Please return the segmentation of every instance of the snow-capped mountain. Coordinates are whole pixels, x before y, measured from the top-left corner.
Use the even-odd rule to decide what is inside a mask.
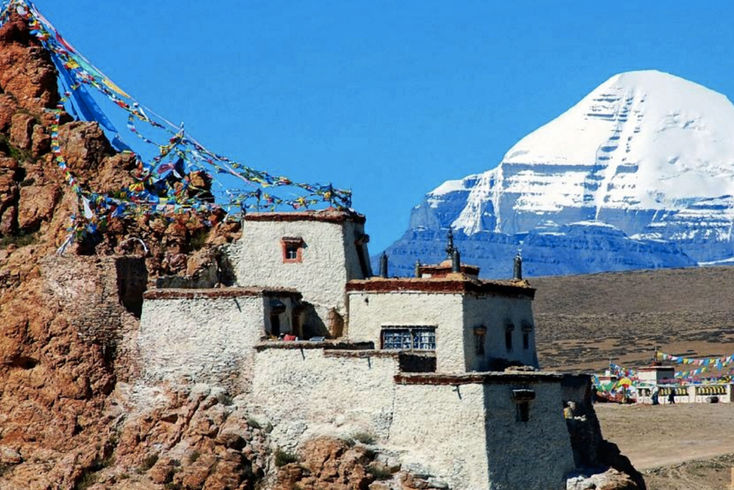
[[[655,71],[636,71],[613,76],[556,119],[524,137],[507,152],[499,166],[480,174],[446,182],[427,194],[425,200],[413,209],[408,233],[388,249],[394,272],[409,273],[415,260],[425,262],[438,258],[447,227],[454,228],[464,259],[482,266],[484,276],[507,276],[511,270],[511,257],[521,247],[529,275],[580,273],[638,268],[669,267],[724,261],[733,257],[732,226],[734,219],[734,106],[725,96],[682,78]]]

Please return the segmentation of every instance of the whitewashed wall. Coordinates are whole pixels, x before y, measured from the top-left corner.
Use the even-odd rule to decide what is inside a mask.
[[[485,386],[485,394],[487,457],[490,477],[493,489],[535,488],[552,489],[565,488],[565,475],[574,469],[574,464],[569,434],[562,413],[560,382],[511,385],[491,384]],[[529,420],[525,422],[516,422],[516,406],[511,397],[511,389],[525,387],[535,390],[535,400],[530,401]]]
[[[290,446],[319,433],[332,434],[340,430],[346,435],[361,431],[370,433],[377,437],[386,439],[392,418],[392,408],[395,386],[393,378],[398,371],[398,357],[381,355],[377,353],[366,357],[352,357],[336,356],[327,350],[317,349],[287,349],[272,348],[259,351],[255,358],[252,398],[255,409],[274,425],[273,437],[280,443]]]
[[[487,329],[485,344],[485,354],[482,358],[475,356],[475,349],[467,349],[469,356],[467,364],[470,370],[487,370],[487,362],[491,357],[519,361],[526,365],[538,366],[535,339],[535,331],[532,310],[532,301],[528,298],[515,298],[496,295],[465,295],[464,300],[464,319],[467,342],[474,346],[474,327],[484,325]],[[505,327],[508,321],[514,325],[512,333],[512,350],[508,352],[506,348],[505,337]],[[534,327],[529,333],[529,344],[528,349],[523,349],[523,321]]]
[[[457,490],[537,488],[542,489],[565,489],[565,475],[574,469],[570,439],[561,411],[560,382],[514,385],[511,381],[506,384],[417,384],[397,385],[395,411],[388,444],[406,451],[404,458],[406,463],[424,467]],[[515,386],[535,389],[536,399],[530,402],[530,417],[528,422],[517,421],[514,402],[510,394]]]
[[[251,294],[229,297],[209,297],[205,293],[196,297],[145,299],[143,304],[138,342],[145,377],[152,380],[207,382],[226,384],[238,390],[245,389],[252,374],[253,347],[266,333],[269,321],[270,298]],[[281,330],[287,332],[291,329],[290,318],[293,305],[289,297],[278,298],[286,305],[286,312],[281,315]],[[192,292],[185,292],[183,296],[190,296]]]
[[[406,326],[436,326],[436,348],[437,372],[457,373],[466,371],[462,314],[462,294],[437,294],[410,292],[373,293],[363,292],[349,292],[349,321],[347,331],[348,339],[355,341],[374,341],[376,348],[380,347],[380,333],[383,325]]]
[[[321,322],[320,327],[328,327],[329,310],[333,308],[346,319],[346,308],[345,287],[347,280],[362,278],[355,240],[357,235],[363,233],[363,225],[348,221],[339,223],[312,221],[250,221],[244,220],[242,238],[230,247],[230,256],[239,286],[288,287],[302,292],[304,301],[312,303]],[[302,263],[284,263],[281,242],[282,237],[301,237],[305,245],[302,252]]]
[[[482,384],[469,384],[456,387],[445,385],[398,385],[396,389],[395,411],[388,444],[406,452],[403,457],[407,465],[423,467],[431,474],[437,475],[454,489],[468,489],[475,490],[488,488],[489,479],[486,446],[486,434],[484,430],[484,390]]]

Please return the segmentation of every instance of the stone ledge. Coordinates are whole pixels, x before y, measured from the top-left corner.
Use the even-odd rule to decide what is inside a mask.
[[[476,384],[507,384],[520,383],[524,384],[537,383],[556,383],[562,381],[562,375],[557,373],[538,372],[532,373],[479,372],[475,373],[461,374],[426,373],[424,374],[399,374],[395,375],[394,379],[397,384],[424,385],[453,385]]]
[[[380,358],[400,358],[400,351],[375,350],[373,349],[364,349],[362,350],[329,350],[324,352],[325,357],[357,358],[369,358],[373,357]]]
[[[254,346],[255,350],[259,352],[264,350],[275,349],[289,350],[312,349],[335,350],[355,351],[356,350],[367,350],[374,351],[374,342],[357,342],[331,341],[316,342],[308,341],[263,341]]]
[[[147,290],[144,294],[144,299],[149,300],[174,299],[215,299],[245,297],[258,297],[269,296],[301,298],[301,292],[291,289],[247,287],[247,288],[235,287],[231,288],[193,289],[172,288]]]

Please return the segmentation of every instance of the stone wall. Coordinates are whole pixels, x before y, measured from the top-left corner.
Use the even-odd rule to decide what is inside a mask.
[[[192,290],[154,290],[147,292],[143,306],[138,341],[145,377],[149,380],[223,384],[235,392],[247,389],[252,373],[253,348],[266,334],[269,328],[270,300],[274,297],[252,290],[233,288],[227,289]],[[286,304],[286,312],[281,315],[281,331],[291,331],[292,297],[285,292],[279,299]]]

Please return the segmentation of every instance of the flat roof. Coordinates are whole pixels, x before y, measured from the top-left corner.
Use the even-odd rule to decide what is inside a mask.
[[[211,299],[224,298],[273,296],[278,297],[290,297],[298,299],[302,297],[301,293],[294,289],[265,287],[231,287],[227,288],[203,288],[199,289],[189,288],[164,288],[148,290],[144,292],[144,299],[148,300],[171,299],[195,299],[204,298]]]
[[[346,286],[347,292],[364,292],[383,293],[406,292],[419,292],[443,294],[462,294],[466,293],[483,294],[495,294],[507,296],[522,296],[533,299],[536,290],[524,281],[502,281],[494,280],[490,281],[473,279],[462,273],[453,273],[446,276],[435,278],[386,278],[374,277],[369,279],[349,281]]]
[[[310,210],[287,212],[258,212],[245,214],[244,221],[263,221],[284,222],[307,221],[313,221],[335,223],[342,223],[346,221],[351,221],[363,224],[366,220],[365,215],[349,210],[341,210],[333,208],[328,208],[324,210]]]

